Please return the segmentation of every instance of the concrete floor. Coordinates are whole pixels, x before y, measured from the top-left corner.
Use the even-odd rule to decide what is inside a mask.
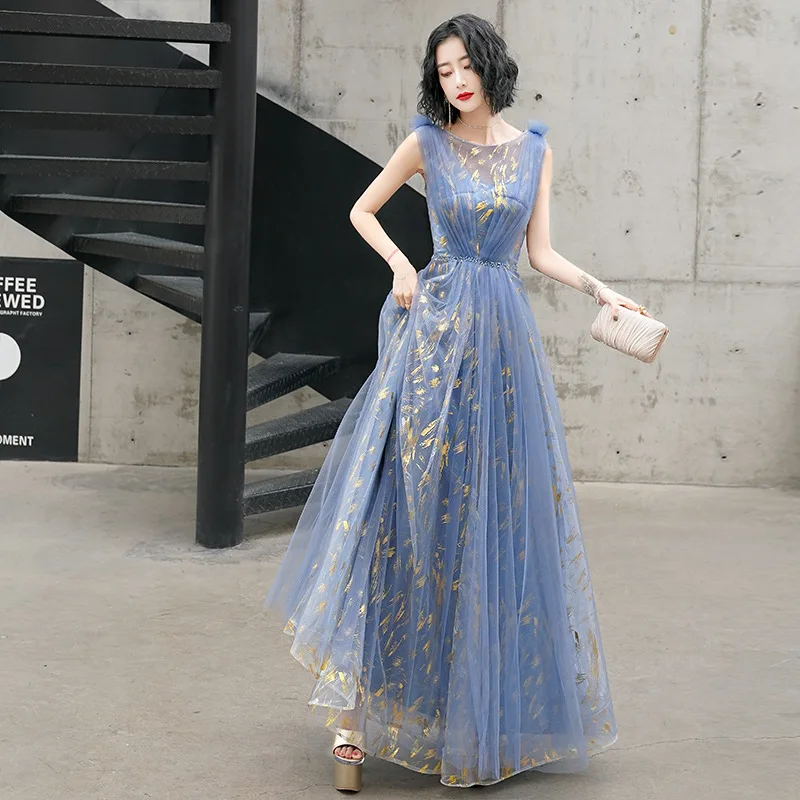
[[[193,545],[193,471],[181,469],[14,463],[0,463],[0,796],[5,800],[159,800],[334,797],[328,733],[305,703],[313,678],[291,658],[280,624],[262,611],[261,602],[298,516],[295,510],[248,521],[246,543],[231,551],[206,552]],[[589,770],[571,775],[521,774],[492,787],[460,791],[378,759],[367,760],[362,797],[455,797],[466,791],[501,798],[622,800],[718,798],[744,800],[797,798],[800,787],[800,494],[777,490],[648,485],[580,484],[576,485],[620,732],[618,745],[591,760]]]

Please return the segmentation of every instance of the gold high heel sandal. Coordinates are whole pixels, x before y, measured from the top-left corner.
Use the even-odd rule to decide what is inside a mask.
[[[337,729],[332,750],[335,761],[334,766],[334,787],[338,790],[356,792],[362,789],[362,768],[365,758],[363,747],[363,735],[359,732],[341,729]],[[338,755],[335,751],[339,747],[348,745],[356,747],[362,752],[360,758],[349,758]]]

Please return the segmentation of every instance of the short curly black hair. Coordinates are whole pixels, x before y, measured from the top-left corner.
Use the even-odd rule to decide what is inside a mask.
[[[493,115],[513,104],[519,70],[517,63],[509,54],[507,45],[490,21],[469,13],[453,16],[436,27],[429,36],[422,65],[422,75],[417,110],[439,126],[444,126],[448,119],[448,111],[454,122],[459,117],[460,111],[448,102],[441,87],[436,61],[436,48],[442,42],[452,36],[460,38],[470,58],[471,67],[480,76],[483,92]]]

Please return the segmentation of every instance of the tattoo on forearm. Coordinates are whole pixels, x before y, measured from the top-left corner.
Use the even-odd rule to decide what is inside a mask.
[[[604,284],[581,270],[579,270],[579,278],[580,290],[585,293],[594,297],[598,289]]]

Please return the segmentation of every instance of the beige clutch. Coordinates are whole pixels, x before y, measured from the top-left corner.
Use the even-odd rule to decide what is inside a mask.
[[[623,306],[619,306],[619,317],[615,322],[612,317],[612,306],[606,302],[591,325],[591,334],[594,339],[646,363],[652,363],[669,333],[669,328],[663,323],[638,311],[634,311]]]

